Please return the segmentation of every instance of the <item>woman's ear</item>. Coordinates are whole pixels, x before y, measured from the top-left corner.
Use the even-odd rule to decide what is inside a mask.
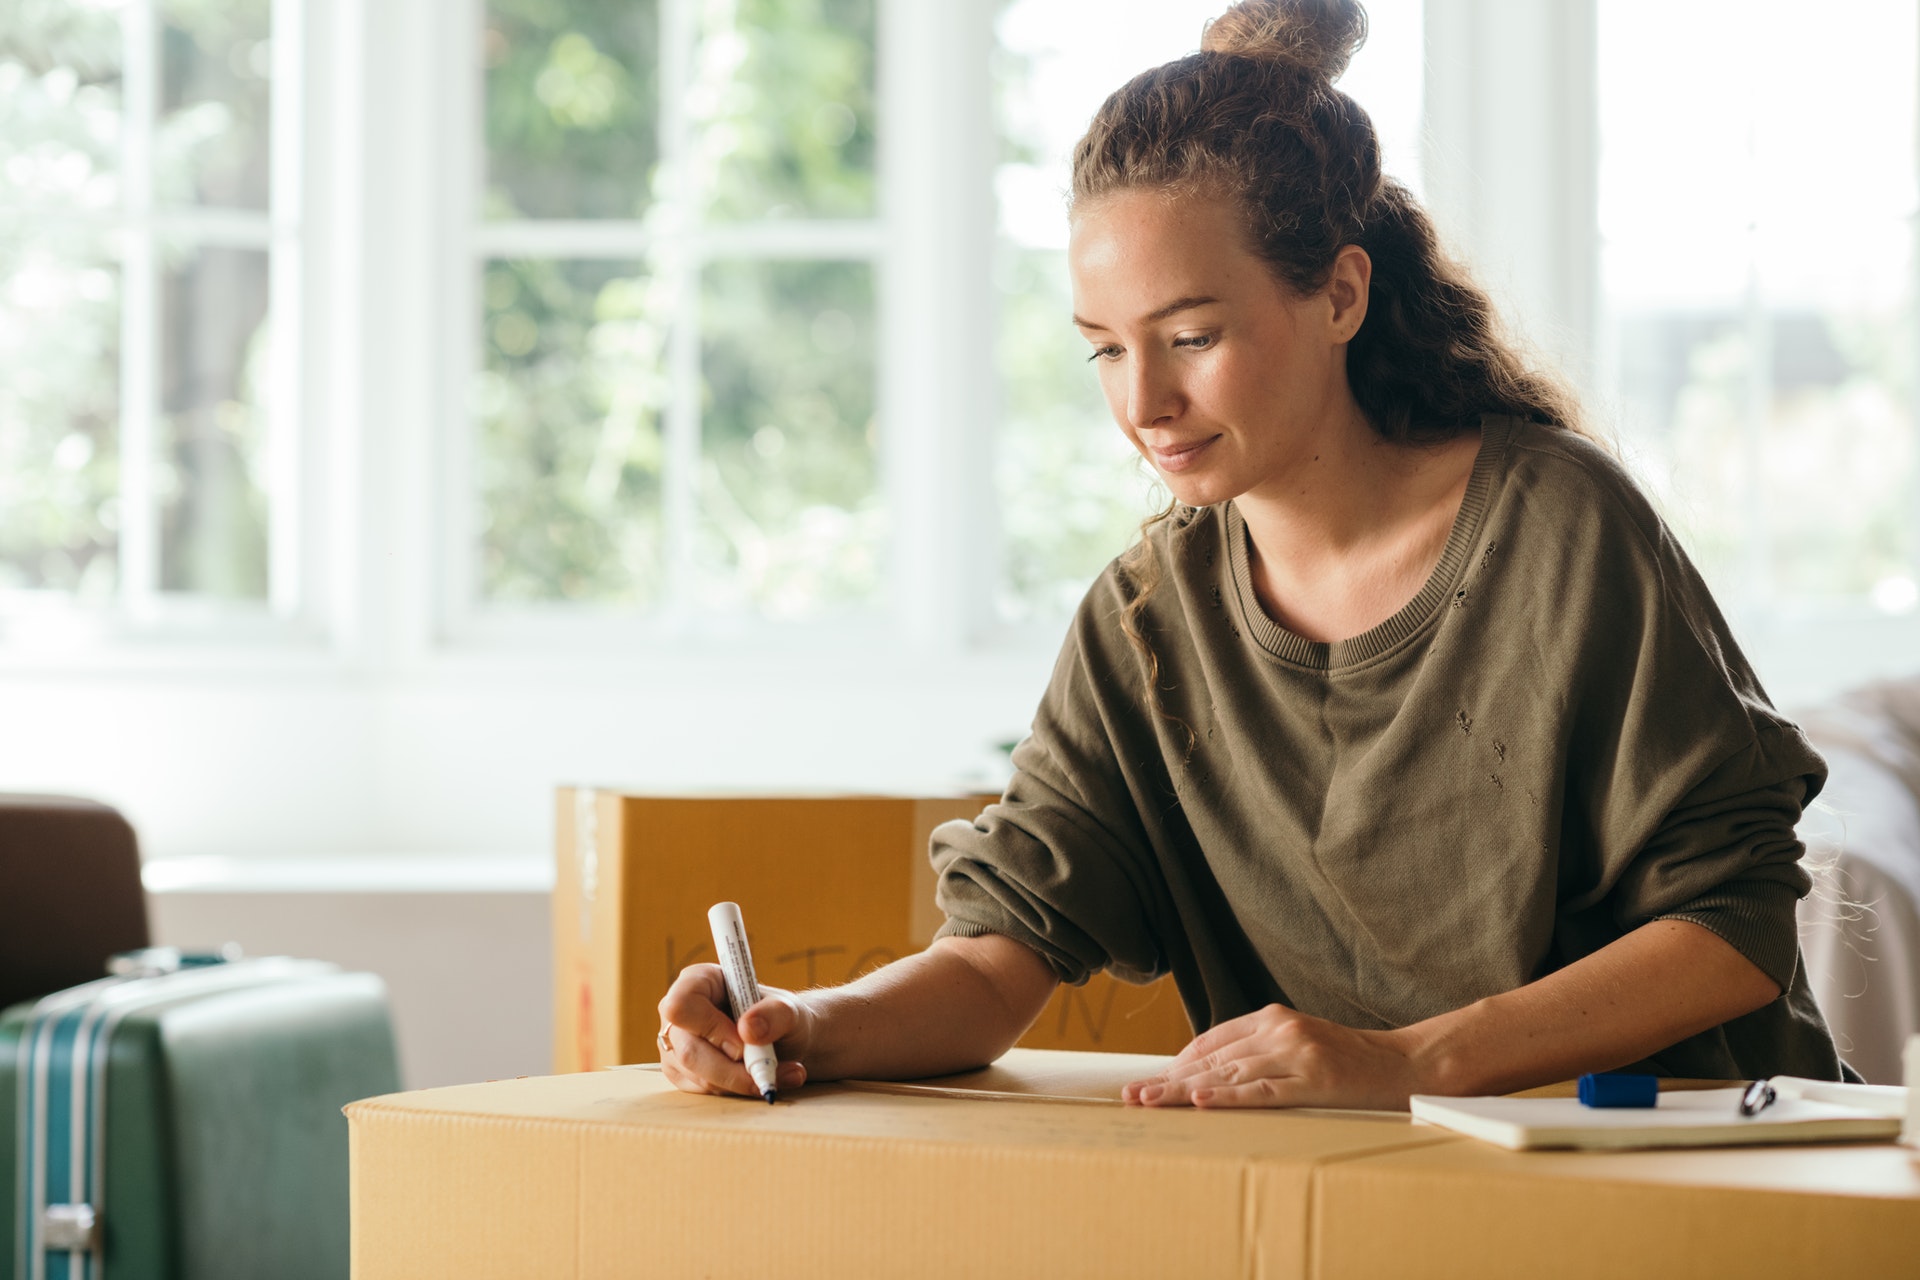
[[[1328,296],[1332,306],[1332,340],[1337,343],[1349,343],[1357,333],[1367,313],[1371,275],[1371,260],[1365,250],[1349,243],[1337,252],[1327,287]]]

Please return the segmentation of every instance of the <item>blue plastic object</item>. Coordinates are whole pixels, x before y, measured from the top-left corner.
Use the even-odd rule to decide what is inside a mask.
[[[1658,1077],[1651,1075],[1611,1073],[1582,1075],[1578,1082],[1578,1098],[1583,1105],[1593,1108],[1650,1108],[1657,1105]]]

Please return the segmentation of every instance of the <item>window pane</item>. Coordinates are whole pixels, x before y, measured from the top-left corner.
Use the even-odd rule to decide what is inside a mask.
[[[261,210],[268,206],[270,111],[270,0],[164,0],[159,5],[159,117],[155,138],[155,199],[161,204],[191,204]]]
[[[74,4],[42,3],[35,22],[11,21],[0,25],[0,160],[0,212],[107,213],[116,208],[120,197],[117,169],[120,124],[122,36],[116,16]]]
[[[884,519],[878,485],[874,414],[874,312],[872,268],[864,263],[818,262],[715,263],[702,275],[703,397],[697,604],[715,611],[750,609],[771,617],[797,617],[874,601],[881,584]]]
[[[0,487],[0,588],[43,589],[108,600],[117,586],[117,495],[121,281],[118,263],[101,237],[75,230],[76,219],[110,217],[121,199],[117,169],[120,124],[122,36],[117,15],[89,6],[46,0],[0,25],[0,284]]]
[[[633,218],[645,211],[659,153],[657,125],[659,18],[656,0],[489,0],[484,35],[487,174],[484,214],[492,218]]]
[[[996,173],[1001,241],[998,272],[1002,421],[996,467],[1004,550],[1000,612],[1003,619],[1053,618],[1070,611],[1094,576],[1128,544],[1158,490],[1126,446],[1101,399],[1085,342],[1073,328],[1065,257],[1070,150],[1105,97],[1141,70],[1197,50],[1204,23],[1224,10],[1224,0],[1111,0],[1090,23],[1084,9],[1055,0],[1004,0],[997,26],[996,80],[1002,158]],[[1387,171],[1418,189],[1417,158],[1423,84],[1423,21],[1421,0],[1371,0],[1369,39],[1339,84],[1368,110],[1382,139]]]
[[[874,210],[874,0],[739,0],[736,6],[710,5],[690,98],[698,152],[714,169],[697,177],[709,194],[708,215],[720,219],[868,216]]]
[[[163,271],[160,295],[160,411],[156,491],[161,523],[161,589],[229,598],[264,599],[267,593],[266,416],[264,402],[269,343],[267,254],[258,251],[206,248],[181,254]]]
[[[1005,423],[995,458],[1006,554],[1000,613],[1005,621],[1050,620],[1072,613],[1092,576],[1131,541],[1143,517],[1166,497],[1151,471],[1112,422],[1093,372],[1076,367],[1087,359],[1087,343],[1063,318],[1072,314],[1064,251],[1002,248],[998,345]]]
[[[120,313],[120,278],[117,266],[89,237],[21,234],[18,226],[0,220],[0,367],[8,371],[0,381],[0,588],[50,589],[103,600],[111,597],[116,587]]]
[[[1911,370],[1914,347],[1911,315],[1864,306],[1775,313],[1771,324],[1772,399],[1763,446],[1766,462],[1762,502],[1770,527],[1771,576],[1777,592],[1790,597],[1872,596],[1884,583],[1910,577],[1916,561],[1913,514],[1917,509]],[[1888,260],[1909,271],[1904,252]]]
[[[1914,412],[1915,16],[1912,4],[1845,0],[1812,25],[1791,20],[1797,9],[1724,0],[1616,0],[1600,9],[1602,289],[1624,434],[1685,542],[1731,605],[1790,598],[1870,597],[1890,607],[1912,608],[1920,500]],[[1846,103],[1847,128],[1833,129],[1831,114],[1807,109],[1809,103]]]
[[[659,414],[667,398],[664,351],[673,302],[634,262],[510,260],[489,262],[483,271],[484,357],[474,390],[480,431],[476,459],[481,509],[481,593],[494,602],[570,600],[645,605],[657,601],[664,581],[660,486],[663,456]]]

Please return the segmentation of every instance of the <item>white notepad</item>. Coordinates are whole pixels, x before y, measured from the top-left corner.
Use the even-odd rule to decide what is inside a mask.
[[[1616,1149],[1812,1142],[1893,1138],[1900,1133],[1906,1105],[1906,1089],[1892,1086],[1866,1086],[1774,1077],[1777,1100],[1754,1117],[1738,1114],[1743,1088],[1661,1092],[1654,1108],[1587,1108],[1575,1098],[1507,1097],[1447,1097],[1415,1095],[1410,1108],[1415,1120],[1446,1127],[1515,1150],[1551,1148]]]

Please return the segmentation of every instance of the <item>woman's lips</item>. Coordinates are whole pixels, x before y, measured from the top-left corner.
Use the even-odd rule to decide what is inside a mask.
[[[1200,441],[1174,446],[1154,446],[1151,450],[1155,463],[1164,473],[1177,473],[1183,471],[1196,463],[1201,453],[1220,437],[1214,436]]]

